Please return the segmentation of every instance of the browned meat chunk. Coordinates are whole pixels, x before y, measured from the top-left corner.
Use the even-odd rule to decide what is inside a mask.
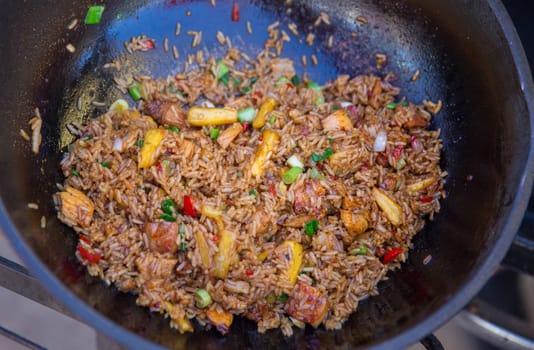
[[[93,217],[94,205],[92,201],[82,192],[70,186],[66,186],[64,191],[56,194],[56,200],[60,210],[59,217],[62,221],[71,226],[78,225],[84,227],[88,227],[91,223]]]
[[[141,277],[145,280],[157,279],[158,278],[164,279],[169,277],[173,274],[177,261],[176,259],[163,258],[152,253],[146,253],[138,257],[135,261],[136,266],[140,273]]]
[[[270,226],[271,224],[271,216],[267,211],[263,209],[258,209],[254,214],[252,218],[251,228],[254,224],[256,228],[256,234],[262,234],[266,232]]]
[[[186,122],[187,116],[186,112],[182,109],[176,104],[171,102],[167,102],[159,100],[153,100],[145,105],[146,112],[156,119],[159,123],[167,125],[176,126],[182,128],[186,126]]]
[[[326,191],[318,180],[309,180],[311,181],[306,181],[294,191],[294,209],[296,214],[307,213],[319,217],[323,217],[327,211],[326,201],[325,197]]]
[[[175,253],[178,247],[177,248],[176,240],[178,232],[179,224],[175,222],[150,222],[145,224],[145,231],[148,237],[151,250],[160,253]]]
[[[286,305],[286,312],[297,320],[310,324],[314,327],[318,327],[325,317],[328,311],[329,305],[327,297],[322,294],[319,290],[300,281],[299,281],[295,287]]]

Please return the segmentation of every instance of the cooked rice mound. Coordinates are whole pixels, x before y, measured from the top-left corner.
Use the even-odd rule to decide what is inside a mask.
[[[78,233],[77,257],[89,272],[122,291],[138,294],[137,303],[169,317],[172,326],[183,332],[214,327],[224,334],[229,331],[234,315],[241,315],[257,322],[259,332],[280,327],[285,335],[292,335],[292,327],[310,326],[336,330],[357,309],[359,301],[377,293],[377,283],[386,278],[386,273],[406,260],[413,236],[438,212],[445,174],[439,167],[441,144],[439,131],[428,129],[431,117],[427,107],[399,100],[399,89],[390,83],[391,77],[341,75],[321,87],[304,77],[296,81],[292,60],[261,57],[247,68],[238,68],[230,52],[222,61],[231,72],[218,78],[222,63],[212,59],[195,71],[162,79],[138,78],[143,99],[135,110],[116,108],[85,124],[60,165],[66,178],[62,190],[55,195],[59,218]]]

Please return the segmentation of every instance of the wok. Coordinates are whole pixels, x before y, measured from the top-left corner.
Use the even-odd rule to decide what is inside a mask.
[[[214,9],[208,1],[99,1],[107,6],[100,24],[89,26],[79,23],[73,31],[65,28],[75,18],[82,20],[91,1],[53,1],[2,1],[3,19],[0,23],[0,102],[2,119],[0,157],[0,219],[2,228],[32,273],[63,303],[87,323],[131,348],[153,348],[159,345],[174,348],[209,349],[238,348],[402,348],[421,339],[450,318],[477,293],[497,267],[513,239],[526,206],[532,183],[532,82],[521,45],[508,16],[500,1],[379,0],[307,1],[240,1],[241,21],[230,21],[232,2],[219,0]],[[417,235],[408,262],[379,285],[380,294],[365,301],[340,330],[297,329],[292,337],[284,338],[278,330],[259,335],[250,321],[238,318],[225,338],[213,331],[182,335],[168,328],[168,321],[135,305],[135,296],[124,294],[87,275],[74,258],[75,234],[56,219],[51,197],[62,178],[59,168],[62,150],[72,140],[64,128],[67,123],[94,117],[106,110],[91,103],[92,99],[108,103],[123,95],[111,85],[114,72],[101,67],[114,59],[125,59],[123,42],[142,33],[156,39],[157,50],[129,56],[123,71],[161,76],[181,71],[191,41],[185,30],[203,30],[203,50],[217,56],[223,53],[214,36],[219,29],[232,38],[233,45],[252,55],[258,52],[266,36],[265,27],[276,20],[296,22],[303,36],[322,10],[328,12],[332,24],[319,26],[313,48],[294,40],[287,44],[282,56],[294,58],[299,75],[306,71],[312,79],[322,83],[338,74],[396,73],[403,95],[413,101],[443,99],[444,105],[431,127],[441,129],[444,144],[442,167],[449,172],[446,184],[447,198],[442,201],[442,212]],[[27,143],[19,135],[20,128],[26,129],[34,107],[39,107],[44,119],[41,153],[33,156]],[[165,36],[182,52],[179,61],[161,49]],[[320,64],[302,67],[299,56],[316,53]],[[387,64],[380,72],[375,69],[374,53],[388,54]],[[176,21],[183,23],[181,36],[174,35]],[[326,45],[329,34],[335,36],[335,44],[330,50]],[[252,22],[253,35],[246,34],[245,20]],[[27,209],[27,202],[38,202],[39,211]],[[49,220],[46,229],[39,228],[42,214]],[[78,49],[73,54],[64,49],[69,42]],[[414,83],[409,78],[419,68],[420,78]],[[427,266],[421,262],[429,253],[433,259]],[[367,17],[368,25],[355,20],[359,15]]]

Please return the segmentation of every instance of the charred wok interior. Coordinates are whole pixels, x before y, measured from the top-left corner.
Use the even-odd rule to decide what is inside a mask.
[[[37,2],[29,8],[19,4],[8,4],[6,21],[0,24],[3,33],[18,33],[0,44],[1,62],[5,68],[0,72],[4,88],[0,95],[6,127],[1,132],[6,143],[0,150],[4,168],[0,179],[3,205],[14,226],[4,220],[4,228],[34,272],[39,272],[55,293],[95,326],[105,328],[105,321],[79,304],[52,279],[26,248],[26,244],[52,273],[81,299],[114,322],[148,339],[167,346],[197,348],[242,346],[296,348],[311,344],[326,346],[375,345],[396,338],[394,345],[402,346],[417,340],[449,317],[476,292],[502,257],[519,223],[531,183],[526,174],[531,146],[530,113],[522,88],[530,89],[530,80],[523,77],[522,53],[508,44],[509,28],[501,28],[503,9],[492,2],[461,2],[450,4],[431,1],[394,4],[387,1],[292,4],[293,12],[287,16],[283,2],[242,4],[240,25],[230,22],[231,3],[218,3],[215,11],[209,3],[167,2],[154,4],[109,2],[106,6],[106,16],[98,27],[83,27],[67,33],[66,27],[72,18],[83,18],[90,3],[84,2],[73,4],[66,2]],[[341,73],[353,75],[372,72],[374,62],[368,59],[378,52],[388,55],[388,62],[380,74],[391,71],[399,77],[397,84],[410,101],[419,101],[438,96],[446,102],[441,113],[446,119],[435,118],[433,127],[441,128],[444,147],[442,166],[449,173],[445,188],[449,197],[443,201],[440,215],[418,235],[408,262],[379,286],[380,295],[367,300],[339,331],[303,330],[286,339],[275,331],[262,335],[256,333],[254,323],[238,318],[226,338],[222,338],[214,331],[182,336],[168,329],[167,321],[136,307],[134,297],[124,295],[85,274],[73,258],[76,242],[72,233],[56,220],[51,197],[62,178],[57,166],[61,158],[61,149],[67,141],[62,133],[80,95],[93,95],[100,100],[114,101],[109,76],[99,68],[124,52],[122,42],[135,35],[148,34],[161,44],[165,37],[173,38],[176,20],[196,30],[203,30],[207,46],[214,44],[217,27],[231,37],[245,34],[244,20],[248,15],[255,28],[265,27],[281,16],[304,27],[313,22],[321,10],[328,11],[332,23],[316,40],[333,35],[344,45],[335,45],[332,50],[317,46],[320,65],[306,68],[310,76],[321,83]],[[43,143],[39,157],[30,155],[29,147],[18,134],[37,104],[44,118]],[[166,75],[174,72],[177,62],[171,57],[152,52],[139,56],[134,66],[151,75]],[[284,54],[296,59],[314,49],[291,42]],[[107,331],[131,345],[141,344],[140,340],[114,326]],[[256,28],[242,51],[258,49],[263,43]],[[98,116],[99,110],[88,105],[79,114],[77,118]],[[195,13],[210,13],[211,23],[194,23]],[[26,209],[27,202],[38,202],[42,211],[35,213]],[[419,80],[412,84],[409,79],[416,68],[422,71]],[[69,41],[78,48],[73,56],[64,49]],[[48,218],[47,230],[39,229],[41,214]],[[40,24],[44,13],[53,20],[46,27]],[[367,18],[368,25],[359,24],[354,19],[361,14]],[[421,263],[429,253],[433,261],[426,266]],[[27,35],[27,28],[35,28],[34,35]],[[184,49],[190,45],[190,38],[182,43]],[[192,16],[186,16],[186,7],[191,10]]]

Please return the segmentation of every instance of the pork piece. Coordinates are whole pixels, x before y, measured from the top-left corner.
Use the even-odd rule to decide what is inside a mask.
[[[256,228],[256,234],[262,234],[266,232],[270,226],[271,224],[271,215],[264,209],[259,209],[254,213],[250,227],[252,227],[255,222]]]
[[[314,327],[318,327],[325,317],[328,311],[329,305],[327,297],[321,293],[318,289],[299,281],[295,287],[286,305],[286,312],[297,320],[310,324]]]
[[[326,191],[318,180],[308,180],[294,190],[294,209],[296,214],[306,213],[320,218],[326,215],[327,211],[327,202],[325,198]]]
[[[141,278],[147,281],[154,279],[165,279],[169,277],[174,273],[174,269],[177,263],[177,259],[163,258],[153,253],[145,253],[139,256],[135,261],[136,266],[140,273]]]
[[[93,217],[94,205],[92,201],[82,192],[70,186],[66,186],[63,192],[56,193],[56,201],[60,210],[59,214],[59,218],[65,223],[72,226],[78,225],[84,227],[88,227],[91,223]]]
[[[176,240],[178,233],[179,224],[176,222],[149,222],[145,224],[145,231],[148,237],[149,241],[149,247],[152,251],[160,253],[169,253],[173,254],[177,251],[178,247],[176,243]]]
[[[187,114],[179,105],[175,103],[158,100],[154,100],[144,105],[144,110],[161,124],[175,126],[182,128],[187,126],[186,122]]]

